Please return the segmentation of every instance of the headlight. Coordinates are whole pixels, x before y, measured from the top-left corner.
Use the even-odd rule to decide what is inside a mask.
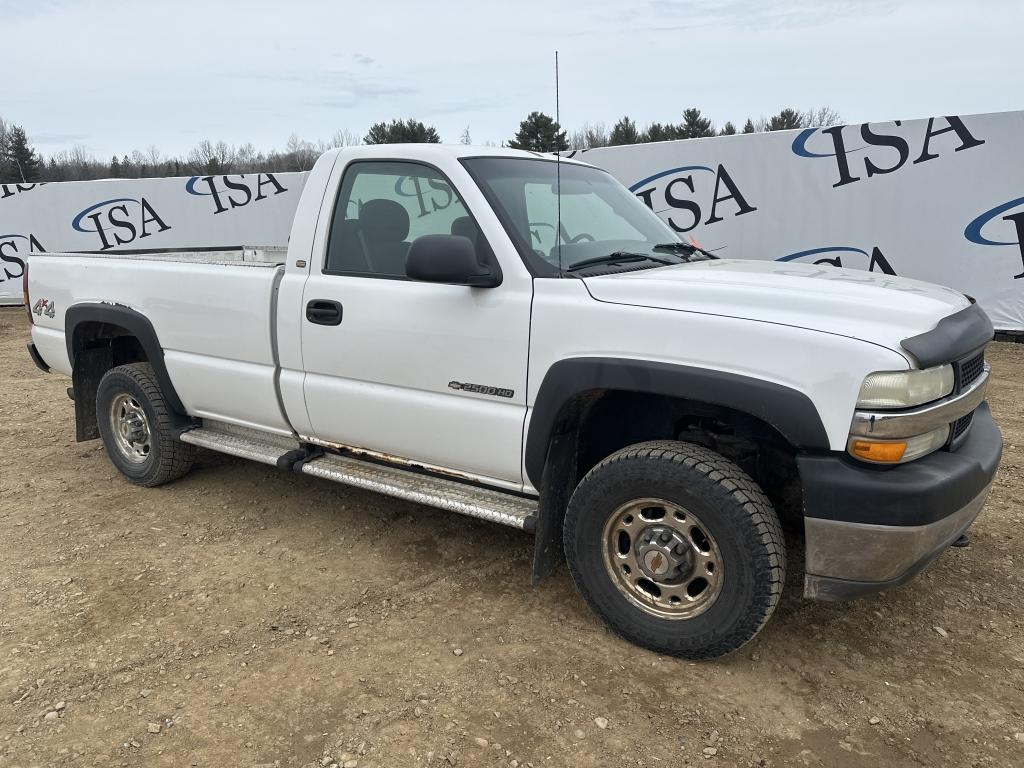
[[[857,408],[906,408],[934,401],[951,393],[954,385],[953,367],[949,364],[926,369],[894,372],[878,372],[867,375],[861,387],[857,403]]]
[[[851,437],[847,448],[850,454],[864,461],[881,464],[896,464],[908,462],[928,454],[942,447],[949,437],[950,426],[946,425],[924,434],[898,440],[875,440],[859,437]]]

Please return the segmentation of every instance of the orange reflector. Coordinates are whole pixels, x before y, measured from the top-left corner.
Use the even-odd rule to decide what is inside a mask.
[[[906,450],[908,444],[904,441],[898,442],[877,442],[865,440],[854,440],[851,449],[851,453],[859,458],[869,461],[883,463],[896,463],[901,460]]]

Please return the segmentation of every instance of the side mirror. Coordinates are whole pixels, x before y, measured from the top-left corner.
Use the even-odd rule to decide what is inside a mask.
[[[501,276],[493,269],[479,263],[473,242],[463,235],[422,235],[412,242],[406,257],[406,274],[411,280],[478,287],[495,287],[501,283]]]

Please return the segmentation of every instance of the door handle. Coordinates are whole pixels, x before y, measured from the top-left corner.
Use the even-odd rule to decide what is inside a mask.
[[[330,326],[338,326],[342,321],[343,313],[342,306],[339,302],[328,300],[310,300],[306,307],[306,319],[310,322],[316,324]]]

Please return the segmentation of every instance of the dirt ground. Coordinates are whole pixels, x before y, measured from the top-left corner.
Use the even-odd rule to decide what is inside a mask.
[[[996,766],[1024,766],[1024,578],[1022,574],[1024,345],[995,344],[989,349],[995,380],[989,397],[1007,442],[1002,467],[969,548],[947,551],[931,570],[898,591],[850,604],[816,604],[800,598],[801,566],[791,560],[786,596],[760,637],[726,660],[697,664],[653,655],[612,636],[580,601],[564,568],[536,590],[528,585],[532,539],[508,529],[206,452],[184,480],[151,490],[134,487],[117,475],[98,441],[76,444],[66,378],[38,372],[26,356],[27,322],[20,308],[0,310],[0,766],[470,766]]]

